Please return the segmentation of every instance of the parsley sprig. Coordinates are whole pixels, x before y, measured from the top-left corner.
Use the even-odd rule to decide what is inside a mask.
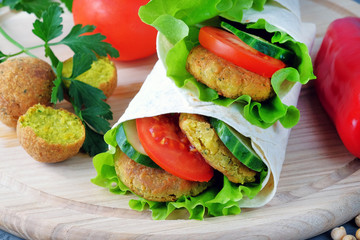
[[[96,27],[89,25],[84,26],[80,25],[75,25],[65,37],[58,41],[54,41],[55,38],[59,37],[63,34],[62,15],[63,11],[59,4],[49,4],[48,8],[42,12],[41,17],[38,17],[33,24],[33,28],[32,32],[44,42],[43,44],[27,48],[18,43],[5,33],[5,32],[0,26],[0,33],[22,50],[13,54],[5,54],[0,51],[0,62],[4,61],[8,58],[24,53],[33,56],[29,50],[41,47],[45,48],[45,56],[49,58],[56,75],[51,99],[52,103],[56,104],[64,99],[64,93],[68,95],[75,112],[81,119],[85,125],[86,133],[86,138],[82,147],[91,157],[98,153],[106,151],[107,146],[103,139],[103,134],[111,128],[108,120],[112,120],[113,116],[109,105],[104,101],[106,97],[102,91],[76,79],[81,74],[90,69],[92,62],[96,60],[98,56],[107,56],[118,57],[120,53],[108,43],[104,42],[105,36],[99,34],[83,35],[86,33],[91,33]],[[58,45],[66,45],[74,52],[73,59],[73,71],[71,77],[65,78],[62,74],[63,63],[57,57],[51,48]],[[70,88],[65,87],[64,80],[70,81]],[[7,0],[15,2],[20,0]],[[36,0],[47,2],[47,0]]]
[[[33,13],[39,18],[41,17],[42,13],[48,9],[50,5],[55,3],[59,4],[53,0],[0,0],[0,7],[5,6],[9,6],[10,8],[11,9],[19,11],[25,11],[29,13]],[[71,13],[72,10],[72,4],[73,0],[61,0],[66,6]]]

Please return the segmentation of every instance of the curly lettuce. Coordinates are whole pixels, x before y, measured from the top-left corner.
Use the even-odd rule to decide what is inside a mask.
[[[149,209],[152,213],[152,218],[156,220],[161,220],[165,219],[173,212],[177,209],[186,209],[189,215],[189,219],[202,220],[206,215],[213,216],[219,216],[240,214],[241,210],[238,203],[245,197],[252,199],[260,192],[264,180],[267,174],[267,170],[263,170],[259,175],[258,182],[241,185],[230,182],[225,176],[221,175],[215,184],[199,195],[194,197],[184,196],[173,202],[159,202],[149,201],[140,197],[129,200],[129,205],[133,210],[142,211]],[[123,194],[131,193],[130,189],[121,182],[116,173],[114,165],[114,158],[119,148],[117,147],[116,136],[119,127],[117,127],[110,130],[105,134],[104,138],[109,147],[109,151],[96,155],[93,159],[93,163],[98,175],[90,181],[99,186],[109,189],[110,192],[117,194]]]
[[[172,47],[167,53],[165,61],[167,68],[167,76],[174,80],[175,84],[179,87],[183,87],[189,83],[193,84],[197,88],[199,99],[203,101],[209,101],[223,106],[236,105],[242,115],[252,124],[264,128],[268,128],[278,121],[286,128],[291,128],[298,123],[300,116],[299,110],[294,106],[288,106],[281,101],[281,96],[280,92],[284,87],[288,90],[297,82],[305,84],[310,80],[315,78],[311,59],[306,45],[295,40],[285,32],[268,23],[264,19],[260,19],[255,23],[248,23],[245,27],[255,29],[262,29],[272,34],[271,43],[282,44],[296,54],[297,58],[293,66],[282,69],[278,71],[272,76],[271,81],[275,96],[264,102],[257,102],[252,100],[250,96],[244,95],[236,99],[231,99],[220,96],[216,91],[197,81],[185,68],[187,56],[192,48],[199,44],[198,39],[199,29],[205,25],[220,26],[220,17],[237,22],[241,22],[244,10],[252,8],[261,12],[266,2],[265,0],[260,1],[250,0],[243,1],[229,0],[195,1],[191,0],[179,1],[172,1],[152,0],[146,5],[141,7],[139,11],[139,15],[144,22],[156,28],[168,40]]]

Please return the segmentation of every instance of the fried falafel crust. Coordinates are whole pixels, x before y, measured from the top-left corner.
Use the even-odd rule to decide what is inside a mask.
[[[188,56],[186,66],[187,71],[194,76],[195,79],[200,82],[217,91],[218,94],[228,98],[235,99],[243,95],[248,95],[255,101],[264,101],[272,97],[274,93],[272,88],[270,79],[257,74],[240,67],[214,54],[200,45],[198,45],[191,50]]]
[[[151,201],[164,202],[175,201],[182,196],[195,196],[204,191],[207,187],[211,185],[211,182],[198,182],[182,179],[171,174],[162,169],[152,168],[138,163],[129,158],[129,157],[118,149],[115,158],[115,170],[120,180],[135,194]]]
[[[181,129],[186,135],[191,143],[202,155],[208,164],[222,173],[232,182],[242,184],[255,181],[256,172],[250,169],[240,162],[227,148],[220,139],[215,131],[211,126],[206,117],[199,115],[193,114],[181,113],[179,123]]]
[[[51,93],[54,85],[53,82],[56,76],[49,64],[41,59],[26,56],[22,57],[11,58],[0,64],[0,120],[9,127],[16,127],[18,118],[26,112],[29,108],[38,103],[49,106],[51,105]]]

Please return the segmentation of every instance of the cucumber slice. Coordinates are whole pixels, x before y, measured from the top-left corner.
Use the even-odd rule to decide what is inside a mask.
[[[219,137],[227,148],[228,148],[239,161],[249,168],[255,171],[260,172],[266,168],[266,166],[260,158],[254,151],[251,146],[250,139],[240,134],[232,128],[222,121],[214,118],[210,118],[210,124],[213,126]]]
[[[130,120],[119,124],[118,131],[116,135],[116,140],[122,152],[124,152],[128,157],[136,162],[149,167],[156,168],[161,168],[157,164],[153,162],[151,158],[147,155],[139,140],[137,132],[136,124],[136,120]]]
[[[221,22],[221,27],[229,31],[238,37],[244,42],[248,45],[257,50],[267,55],[280,60],[287,64],[291,64],[294,60],[296,57],[295,53],[289,50],[274,44],[264,39],[252,34],[242,31],[238,29],[226,22]]]

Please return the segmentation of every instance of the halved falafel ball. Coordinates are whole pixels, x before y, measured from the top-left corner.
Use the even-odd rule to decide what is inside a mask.
[[[274,93],[272,88],[270,79],[257,74],[240,67],[214,54],[200,45],[198,45],[191,50],[188,56],[186,66],[187,71],[194,76],[195,79],[200,82],[217,91],[219,95],[229,98],[235,99],[243,95],[248,95],[255,101],[264,101],[270,98]]]
[[[77,77],[75,78],[78,80],[86,83],[90,85],[103,91],[104,95],[108,98],[113,94],[117,86],[117,70],[115,65],[113,61],[112,61],[107,57],[98,57],[98,59],[92,63],[91,68]],[[64,61],[62,74],[66,77],[70,77],[72,73],[73,67],[73,59],[72,57]],[[70,86],[70,82],[65,80],[65,86],[68,87]]]
[[[208,121],[206,117],[199,115],[193,114],[181,113],[180,116],[179,123],[180,127],[191,143],[202,155],[208,164],[222,173],[232,182],[242,184],[255,181],[256,172],[248,168],[237,159],[223,143]]]
[[[115,170],[120,180],[134,193],[148,200],[153,201],[162,202],[175,201],[182,196],[196,196],[205,190],[211,183],[209,182],[196,182],[182,179],[167,172],[162,169],[148,167],[138,163],[129,158],[126,154],[117,149],[115,157]]]
[[[31,157],[40,162],[53,163],[63,161],[77,154],[84,142],[85,138],[85,128],[79,117],[72,113],[64,109],[57,109],[39,104],[37,104],[32,107],[23,115],[19,117],[16,130],[19,142]]]
[[[51,94],[53,86],[53,81],[55,78],[55,74],[48,63],[40,59],[32,57],[18,57],[14,58],[11,58],[0,64],[0,120],[9,127],[16,127],[18,118],[26,112],[29,108],[38,103],[45,105],[51,105]]]

